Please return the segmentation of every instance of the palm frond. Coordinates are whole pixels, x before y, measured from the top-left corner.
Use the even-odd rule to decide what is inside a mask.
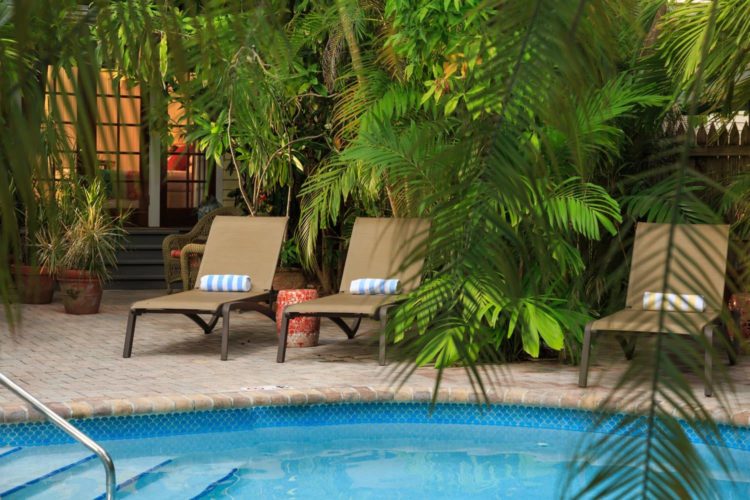
[[[695,2],[675,3],[662,19],[659,27],[665,33],[660,39],[660,52],[662,59],[673,76],[687,86],[695,80],[699,67],[706,84],[700,104],[715,111],[733,112],[745,108],[750,98],[750,79],[746,71],[750,63],[750,15],[743,0],[720,1],[716,6],[708,2]],[[711,43],[703,55],[705,37],[711,35]]]
[[[579,179],[573,177],[564,181],[554,188],[550,195],[541,200],[541,210],[545,213],[551,227],[563,229],[570,227],[577,233],[587,238],[597,240],[601,237],[600,227],[604,228],[612,235],[616,234],[615,222],[621,222],[620,208],[616,201],[599,185],[588,183],[581,183]]]
[[[644,176],[639,176],[629,182],[631,194],[624,196],[622,202],[625,212],[635,219],[653,222],[669,223],[676,218],[677,223],[717,223],[720,219],[717,213],[706,201],[704,196],[708,189],[705,179],[697,173],[689,171],[685,179],[681,174],[679,169],[662,169],[660,177],[657,171],[647,172],[652,182],[642,183]],[[658,182],[653,182],[654,177],[659,178]]]

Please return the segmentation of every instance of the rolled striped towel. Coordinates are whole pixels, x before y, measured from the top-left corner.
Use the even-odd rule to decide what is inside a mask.
[[[685,312],[701,312],[705,311],[705,300],[701,295],[651,292],[645,292],[643,298],[643,310],[650,310],[680,311]]]
[[[389,295],[398,293],[400,284],[398,279],[378,279],[366,278],[353,280],[350,285],[350,294],[367,295],[384,294]]]
[[[199,285],[199,289],[204,291],[225,292],[246,292],[250,291],[252,286],[250,277],[246,275],[206,275],[201,277]]]

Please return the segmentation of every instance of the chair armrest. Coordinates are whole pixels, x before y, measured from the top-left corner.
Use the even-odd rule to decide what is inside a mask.
[[[204,255],[206,244],[191,243],[182,247],[180,255],[180,267],[184,290],[189,290],[193,284],[191,278],[190,257],[195,256],[200,256]]]
[[[197,237],[201,235],[202,231],[202,225],[200,220],[186,233],[179,235],[183,237],[187,240],[187,243],[194,241]]]
[[[186,234],[173,234],[165,237],[162,244],[163,251],[167,254],[172,250],[181,250],[186,244],[190,243],[190,237]]]
[[[181,259],[186,258],[191,255],[201,256],[205,253],[206,243],[189,243],[182,247],[181,252]]]

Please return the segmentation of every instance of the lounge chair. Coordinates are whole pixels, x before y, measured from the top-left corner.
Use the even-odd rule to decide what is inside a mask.
[[[419,286],[424,257],[415,258],[414,254],[427,238],[430,224],[426,219],[358,218],[354,224],[339,293],[302,303],[290,305],[284,309],[278,347],[277,362],[284,363],[287,342],[288,320],[300,316],[328,317],[343,330],[349,339],[355,336],[362,319],[367,317],[380,320],[381,324],[379,351],[379,363],[385,365],[385,326],[388,310],[404,297],[397,295],[355,295],[348,292],[352,280],[364,278],[398,278],[402,285],[401,293],[407,293]],[[350,327],[342,318],[356,318],[354,325]]]
[[[703,334],[708,345],[712,345],[715,323],[722,312],[729,233],[729,227],[725,225],[699,225],[639,223],[636,230],[625,309],[587,324],[585,330],[579,376],[579,386],[586,388],[592,339],[596,334],[605,332],[634,335],[667,333],[697,337]],[[667,311],[644,309],[644,296],[645,292],[664,292],[702,296],[705,302],[705,311],[699,312]],[[705,355],[706,396],[712,395],[712,353],[707,349]],[[627,360],[633,357],[635,339],[631,337],[629,342],[622,342]],[[730,364],[734,364],[736,353],[731,347],[729,351]],[[667,256],[671,247],[671,258],[667,269]],[[664,290],[665,275],[669,276]]]
[[[221,207],[210,212],[201,218],[188,233],[169,235],[163,240],[162,247],[165,280],[167,288],[167,293],[173,293],[172,284],[178,282],[183,282],[183,291],[189,290],[185,284],[189,281],[189,264],[187,259],[182,255],[184,246],[191,244],[201,244],[205,242],[214,219],[218,216],[242,216],[242,210],[234,207]]]
[[[212,292],[195,289],[137,302],[131,306],[126,332],[123,357],[127,358],[131,356],[135,325],[138,316],[146,313],[179,314],[185,315],[201,327],[206,334],[211,333],[219,318],[223,318],[221,359],[226,361],[228,354],[228,340],[229,318],[231,310],[255,310],[274,320],[274,314],[270,307],[272,283],[288,219],[284,217],[249,217],[217,216],[213,222],[207,239],[205,253],[201,262],[196,283],[205,275],[237,274],[250,276],[253,288],[248,292]],[[203,320],[202,315],[211,315],[210,321]]]

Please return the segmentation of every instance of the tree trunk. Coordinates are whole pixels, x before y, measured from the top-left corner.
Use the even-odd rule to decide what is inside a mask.
[[[336,0],[343,32],[349,49],[352,65],[360,86],[364,86],[365,82],[364,71],[359,47],[353,27],[351,12],[351,2],[355,0]]]

